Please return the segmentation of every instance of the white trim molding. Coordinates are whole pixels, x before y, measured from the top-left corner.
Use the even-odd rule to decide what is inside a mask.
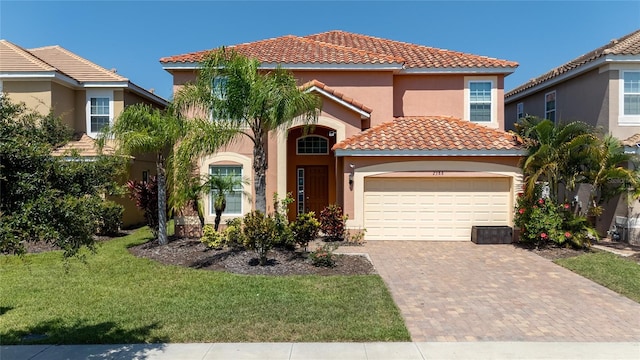
[[[470,96],[470,84],[476,82],[491,82],[491,122],[474,121],[473,123],[493,128],[499,128],[498,119],[498,91],[497,86],[498,80],[497,76],[464,76],[464,112],[463,119],[469,121],[471,116],[470,105],[471,105]]]
[[[86,92],[85,118],[86,132],[87,135],[92,138],[96,138],[99,134],[99,132],[91,132],[91,98],[109,98],[109,125],[113,124],[114,118],[114,91],[110,89],[87,89]]]
[[[633,69],[619,69],[619,76],[618,80],[619,84],[618,107],[618,115],[617,124],[620,126],[640,126],[640,114],[634,115],[625,115],[624,110],[624,99],[625,95],[624,84],[624,77],[625,73],[640,73],[640,67]]]
[[[371,117],[370,113],[367,112],[361,109],[326,91],[314,85],[306,90],[305,91],[306,93],[314,91],[319,93],[324,96],[353,111],[359,114],[363,119],[367,119]]]
[[[215,166],[218,162],[232,163],[234,164],[220,164],[220,166],[241,166],[242,170],[243,178],[248,179],[248,183],[243,184],[243,189],[246,194],[252,194],[253,174],[252,162],[251,158],[234,152],[221,152],[201,158],[199,164],[201,178],[209,175],[209,166]],[[242,216],[252,210],[252,202],[250,197],[243,194],[242,199],[242,208],[243,214],[223,215],[221,221],[223,223],[227,220]],[[215,215],[211,215],[209,196],[209,193],[202,194],[203,198],[205,223],[213,223],[215,219]]]

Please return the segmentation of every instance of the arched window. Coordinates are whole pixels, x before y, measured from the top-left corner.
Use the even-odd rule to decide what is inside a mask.
[[[328,154],[328,141],[326,138],[319,136],[306,136],[297,139],[297,154]]]

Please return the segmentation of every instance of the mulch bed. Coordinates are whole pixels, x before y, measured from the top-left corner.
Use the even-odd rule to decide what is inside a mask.
[[[219,250],[209,248],[196,239],[172,239],[167,245],[159,245],[156,240],[130,248],[129,251],[136,256],[155,260],[164,264],[182,266],[200,269],[220,271],[225,271],[238,274],[257,275],[363,275],[376,273],[374,267],[366,257],[357,255],[342,255],[334,254],[337,264],[333,267],[315,267],[308,258],[308,254],[300,250],[292,251],[273,249],[268,253],[268,263],[264,267],[258,264],[257,254],[252,251],[226,248]]]
[[[525,249],[549,260],[554,260],[578,256],[589,253],[604,251],[602,250],[592,248],[582,249],[576,249],[569,247],[563,247],[550,245],[540,248],[526,244],[518,243],[514,243],[515,246]],[[608,247],[614,249],[623,249],[628,250],[630,249],[636,251],[634,255],[623,257],[625,256],[620,256],[620,257],[634,261],[640,264],[640,246],[625,243],[608,241],[603,240],[593,244]]]

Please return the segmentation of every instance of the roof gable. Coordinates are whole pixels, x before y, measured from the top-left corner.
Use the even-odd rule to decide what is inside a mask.
[[[550,71],[527,82],[506,93],[505,98],[510,97],[547,82],[567,73],[574,70],[579,71],[599,59],[609,56],[624,56],[629,55],[636,56],[640,55],[640,29],[614,40],[607,44],[578,57],[551,70]]]
[[[104,68],[65,49],[56,45],[32,49],[29,52],[50,64],[63,73],[71,77],[80,82],[99,82],[101,81],[114,82],[128,81],[128,79]]]
[[[515,136],[504,131],[493,129],[467,121],[451,117],[439,116],[419,116],[415,117],[398,117],[393,120],[371,128],[344,140],[334,145],[333,150],[372,152],[380,151],[391,152],[449,151],[500,151],[521,150],[520,144]]]
[[[3,39],[0,42],[0,71],[3,72],[19,71],[24,72],[32,72],[43,71],[47,72],[56,71],[56,68],[38,58],[28,51],[17,45]]]
[[[351,98],[346,96],[342,93],[337,91],[321,82],[317,80],[312,80],[300,86],[300,88],[306,91],[314,91],[319,93],[324,96],[329,98],[360,114],[364,118],[369,118],[373,109]]]

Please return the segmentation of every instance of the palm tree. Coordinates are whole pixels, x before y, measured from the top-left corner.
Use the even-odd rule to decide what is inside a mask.
[[[158,190],[158,227],[157,231],[159,244],[167,244],[167,182],[167,163],[176,143],[184,134],[185,128],[182,118],[175,112],[171,108],[167,110],[161,110],[142,103],[126,107],[112,126],[108,126],[102,130],[97,143],[102,147],[107,140],[113,139],[119,152],[132,156],[139,153],[154,153],[156,158]]]
[[[624,152],[624,147],[621,142],[610,134],[607,134],[602,140],[598,140],[598,146],[594,146],[588,149],[589,151],[588,156],[589,164],[585,173],[588,182],[592,185],[589,204],[591,212],[595,215],[599,214],[598,208],[602,202],[607,200],[630,189],[637,190],[640,188],[640,178],[638,172],[623,166],[634,159],[633,156]]]
[[[586,160],[584,156],[596,142],[597,138],[590,127],[586,124],[578,121],[565,124],[556,125],[549,120],[542,120],[534,118],[528,118],[517,127],[518,134],[522,137],[528,153],[521,165],[525,179],[525,196],[530,197],[534,195],[536,183],[545,182],[549,188],[549,196],[552,200],[557,201],[559,185],[563,185],[569,191],[574,190],[577,183],[584,182],[584,172],[586,168]]]
[[[253,161],[255,201],[256,210],[266,212],[266,172],[268,165],[266,153],[266,141],[270,131],[285,130],[297,119],[308,125],[316,121],[320,102],[318,97],[300,89],[291,73],[279,67],[270,71],[261,70],[258,60],[222,48],[210,53],[204,61],[196,83],[186,85],[176,93],[174,101],[183,114],[205,114],[206,119],[196,119],[194,126],[200,131],[190,131],[178,150],[178,163],[184,163],[191,159],[214,153],[222,146],[230,143],[244,136],[250,139],[253,144]]]
[[[203,184],[202,191],[209,191],[213,192],[214,199],[213,204],[215,215],[214,229],[217,231],[220,223],[222,214],[226,209],[226,199],[227,195],[243,185],[248,183],[248,180],[228,175],[213,174],[208,176],[207,181]],[[246,194],[242,189],[242,193],[246,195]]]

